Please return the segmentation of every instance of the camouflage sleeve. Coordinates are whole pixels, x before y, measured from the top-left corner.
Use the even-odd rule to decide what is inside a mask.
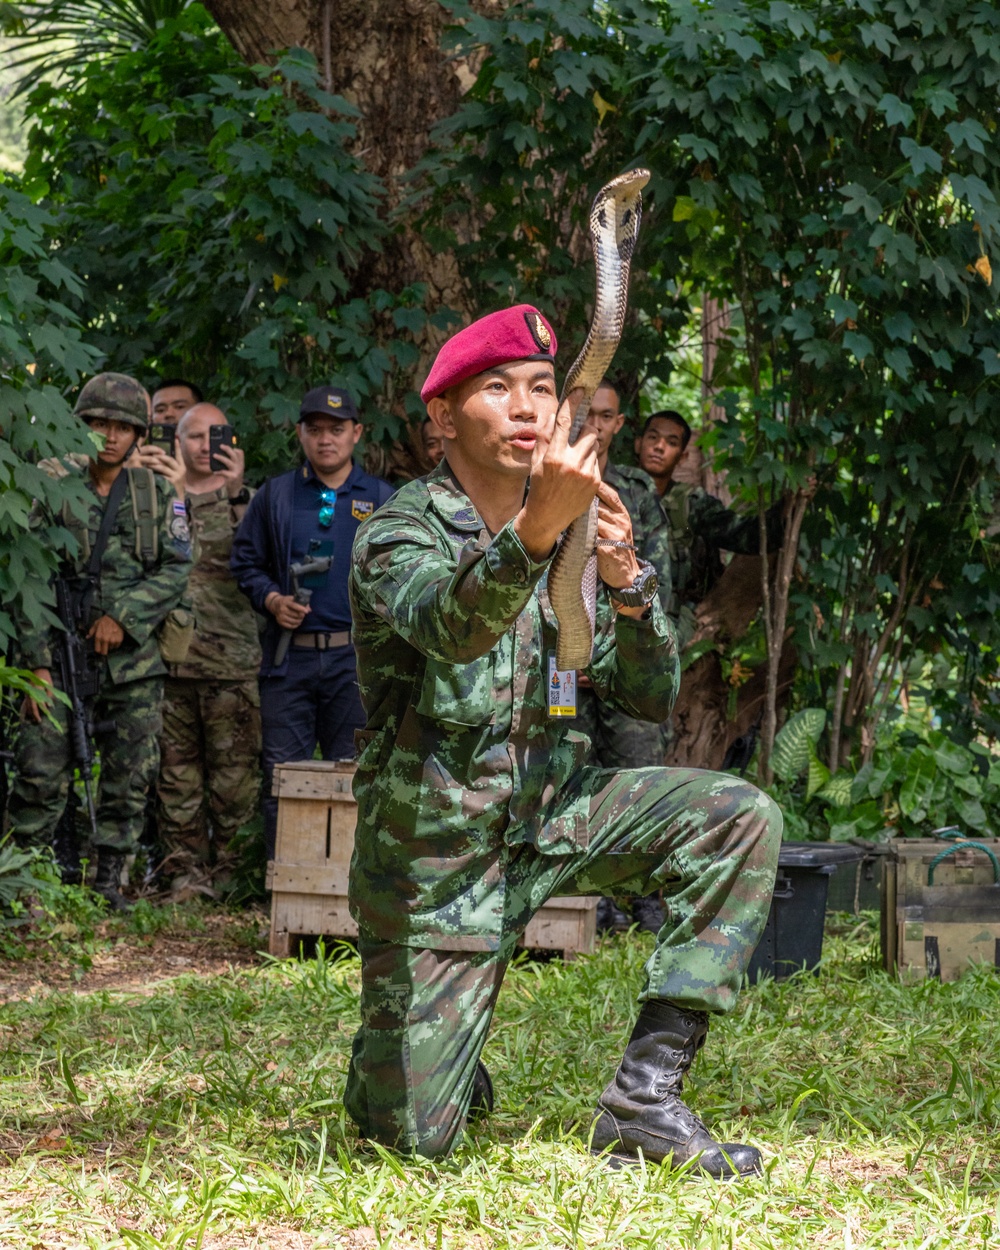
[[[160,509],[159,553],[156,568],[136,585],[123,592],[117,603],[104,601],[105,609],[139,647],[146,642],[184,595],[192,565],[192,543],[186,508],[175,496],[173,488],[157,477],[157,492]]]
[[[670,558],[669,524],[658,497],[654,492],[648,492],[641,497],[641,529],[643,539],[639,546],[638,555],[652,565],[658,576],[660,603],[667,612],[672,596],[672,574]]]
[[[739,554],[757,554],[760,549],[758,516],[754,513],[742,515],[728,508],[716,497],[704,492],[694,492],[691,499],[689,525],[692,533],[722,549]],[[769,549],[774,550],[780,546],[783,534],[783,505],[779,503],[768,509],[766,516]]]
[[[425,656],[446,663],[467,663],[488,653],[506,633],[530,599],[536,584],[550,563],[531,561],[509,522],[487,546],[472,538],[456,556],[441,550],[441,539],[415,516],[381,512],[359,529],[352,554],[351,595],[353,604],[381,617],[399,636]]]
[[[654,599],[648,619],[640,620],[614,612],[606,593],[600,593],[594,655],[587,672],[599,699],[638,719],[659,723],[667,719],[674,705],[680,681],[679,652],[673,627],[666,615],[658,598]]]

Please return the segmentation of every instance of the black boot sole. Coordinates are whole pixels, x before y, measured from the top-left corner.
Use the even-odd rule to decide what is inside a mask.
[[[647,1166],[664,1167],[672,1171],[680,1171],[686,1164],[675,1167],[670,1156],[664,1159],[656,1160],[643,1155],[641,1160],[638,1155],[625,1153],[623,1146],[621,1150],[607,1151],[591,1148],[590,1152],[593,1156],[602,1160],[609,1170],[620,1171],[638,1168],[645,1162]],[[732,1181],[763,1176],[763,1168],[755,1168],[745,1172],[731,1170],[724,1173],[716,1173],[699,1166],[695,1160],[692,1165],[686,1167],[685,1178],[695,1180],[708,1179],[724,1181]]]

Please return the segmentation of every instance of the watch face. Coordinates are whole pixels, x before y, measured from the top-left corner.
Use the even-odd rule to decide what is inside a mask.
[[[648,567],[640,573],[635,584],[635,589],[642,594],[646,602],[650,601],[655,594],[658,588],[658,578],[655,569]]]

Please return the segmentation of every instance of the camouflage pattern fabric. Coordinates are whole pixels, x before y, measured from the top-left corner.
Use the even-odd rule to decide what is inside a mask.
[[[594,751],[591,762],[606,768],[636,768],[663,764],[660,728],[600,701],[592,690],[581,687],[578,691],[577,715],[574,727],[590,736]],[[654,566],[659,580],[659,596],[664,610],[668,611],[672,594],[669,533],[654,482],[642,469],[607,463],[603,480],[615,489],[630,515],[637,554]]]
[[[672,591],[672,577],[670,532],[655,484],[650,476],[638,467],[614,464],[608,461],[602,479],[615,489],[630,516],[638,556],[653,565],[659,579],[659,596],[665,611],[669,610]]]
[[[157,823],[167,856],[166,867],[175,874],[207,865],[211,859],[207,820],[210,816],[215,841],[214,858],[215,868],[225,870],[229,840],[255,813],[260,787],[261,726],[257,680],[232,681],[167,677],[164,690]]]
[[[114,684],[130,683],[167,673],[159,653],[156,632],[169,612],[179,604],[187,584],[192,558],[191,540],[186,508],[163,478],[155,477],[159,517],[159,550],[156,565],[148,571],[136,554],[136,524],[128,490],[121,501],[102,560],[99,581],[92,600],[91,622],[106,614],[112,617],[125,631],[124,642],[107,657],[107,678]],[[88,500],[87,517],[70,527],[79,548],[74,562],[77,575],[86,569],[86,558],[99,530],[106,500],[98,495],[90,483],[86,465],[68,461],[62,463],[63,472],[84,474]],[[52,631],[39,621],[22,621],[19,641],[22,666],[33,669],[53,667]]]
[[[127,853],[134,850],[142,830],[147,792],[155,779],[159,759],[158,738],[161,726],[162,679],[155,676],[122,684],[105,683],[95,703],[95,720],[114,722],[115,732],[99,739],[100,777],[96,798],[98,833],[94,846],[104,846]],[[16,752],[17,772],[10,803],[10,821],[16,841],[23,846],[47,846],[64,809],[74,770],[68,738],[68,708],[57,702],[51,708],[56,722],[22,723]]]
[[[644,769],[621,773],[585,768],[575,781],[587,803],[589,847],[564,856],[544,856],[528,845],[509,851],[502,865],[503,940],[497,951],[485,953],[420,949],[363,936],[358,944],[362,958],[361,1028],[355,1039],[344,1106],[364,1135],[385,1145],[431,1158],[449,1153],[465,1125],[474,1076],[504,973],[518,936],[537,909],[554,894],[646,894],[664,889],[666,918],[646,967],[640,1000],[663,999],[693,1009],[719,1013],[732,1007],[766,919],[773,887],[782,826],[780,813],[770,799],[740,778],[692,770]],[[571,798],[559,795],[548,811],[548,820],[557,820]]]
[[[352,915],[372,936],[404,944],[471,950],[499,949],[504,927],[504,864],[523,845],[557,857],[587,846],[589,835],[587,802],[576,784],[590,753],[590,740],[568,721],[548,717],[548,655],[555,648],[556,624],[542,584],[549,563],[530,560],[509,523],[491,539],[471,502],[442,463],[428,478],[408,484],[357,531],[349,584],[360,693],[368,716],[354,787],[359,817],[349,893]],[[658,723],[670,712],[679,676],[674,636],[657,599],[646,621],[615,615],[603,591],[599,596],[593,661],[586,671],[599,699],[637,717]]]
[[[543,585],[548,562],[532,562],[509,524],[492,537],[444,463],[426,479],[409,484],[360,528],[354,548],[350,586],[360,689],[368,716],[355,783],[358,824],[349,888],[351,909],[360,926],[363,969],[362,1025],[355,1042],[345,1104],[363,1133],[385,1144],[427,1155],[447,1154],[464,1124],[475,1067],[507,960],[529,918],[554,894],[669,893],[667,916],[648,964],[642,994],[713,1012],[730,1009],[768,913],[782,822],[772,801],[746,782],[726,775],[658,768],[617,772],[587,766],[590,740],[568,721],[547,716],[548,654],[555,644],[555,627]],[[594,656],[587,672],[598,698],[635,717],[660,722],[671,708],[678,677],[676,640],[657,599],[645,621],[614,615],[605,593],[600,594]]]
[[[246,505],[230,506],[224,490],[187,495],[197,559],[190,573],[188,595],[195,617],[195,633],[185,663],[170,666],[171,677],[242,681],[259,670],[261,659],[261,648],[257,619],[248,601],[238,588],[229,566],[234,534],[246,510]]]
[[[83,419],[100,418],[121,421],[145,432],[149,424],[149,396],[145,389],[134,379],[121,373],[107,372],[95,376],[82,387],[74,408],[74,414]]]
[[[760,549],[759,524],[757,514],[738,514],[702,488],[688,483],[672,482],[662,498],[662,508],[668,522],[670,557],[673,573],[674,598],[670,607],[672,617],[677,618],[683,606],[692,607],[705,597],[721,574],[723,566],[719,557],[719,549],[739,554],[758,554]],[[780,546],[783,535],[783,504],[771,506],[766,515],[769,550],[774,551]]]

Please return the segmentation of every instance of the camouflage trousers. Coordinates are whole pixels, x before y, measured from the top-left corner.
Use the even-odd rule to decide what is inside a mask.
[[[161,725],[162,677],[153,677],[117,685],[106,681],[95,703],[94,720],[114,722],[114,731],[99,738],[100,774],[96,797],[98,833],[92,844],[131,853],[142,831],[147,792],[155,780],[159,756],[157,740]],[[17,775],[10,800],[10,819],[16,840],[22,845],[49,845],[66,805],[74,770],[68,733],[68,708],[54,702],[52,712],[56,725],[45,719],[39,724],[26,722],[21,725],[16,756]]]
[[[256,677],[243,681],[168,677],[165,681],[158,795],[157,822],[167,855],[166,866],[176,872],[207,864],[214,849],[216,862],[225,858],[225,850],[232,835],[255,815],[260,786],[261,724]],[[208,823],[210,817],[215,845],[210,847]]]
[[[429,1157],[447,1155],[464,1129],[476,1069],[506,968],[521,932],[531,917],[552,895],[645,894],[664,888],[666,918],[647,963],[639,1000],[664,999],[689,1008],[720,1014],[732,1007],[769,912],[782,830],[781,812],[769,798],[742,779],[704,771],[656,768],[619,772],[583,769],[581,785],[589,801],[589,846],[568,856],[545,856],[530,846],[512,847],[498,891],[505,937],[495,953],[428,949],[387,943],[362,932],[358,943],[362,961],[361,1026],[354,1041],[344,1105],[363,1135],[388,1146]]]

